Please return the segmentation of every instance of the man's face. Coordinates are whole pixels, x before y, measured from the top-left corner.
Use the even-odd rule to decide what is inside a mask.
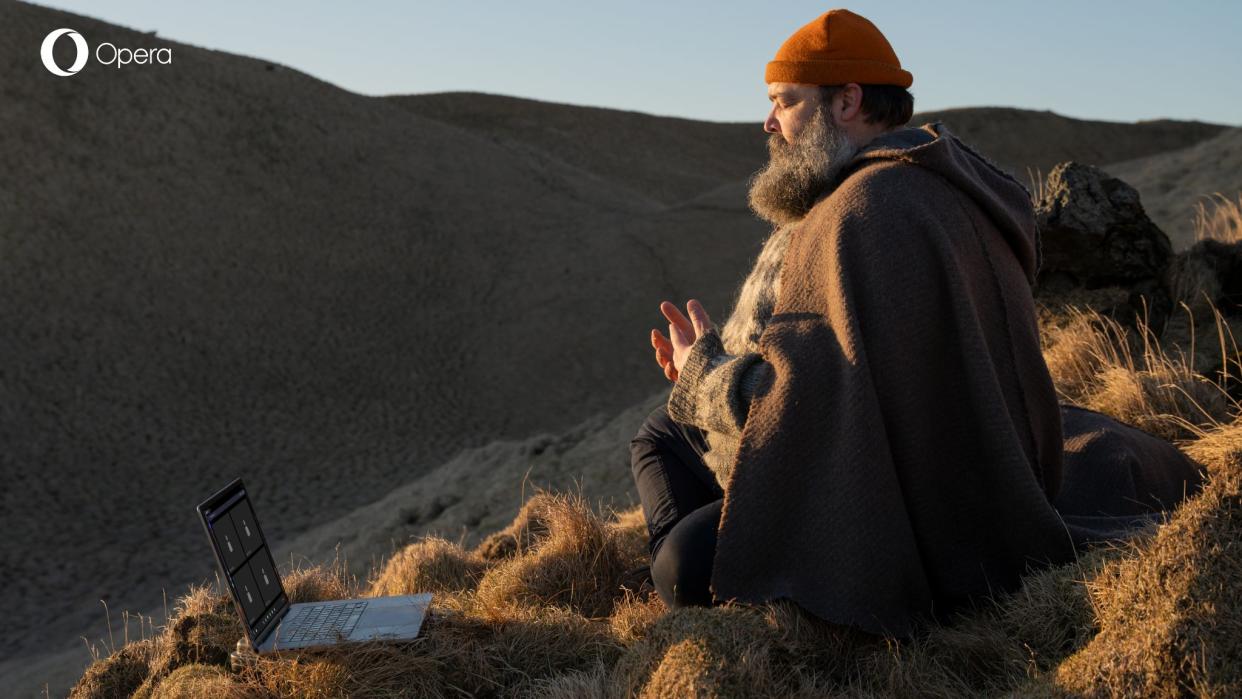
[[[751,177],[747,204],[760,217],[777,226],[802,219],[820,196],[834,181],[858,150],[843,129],[831,118],[828,106],[820,103],[818,86],[773,82],[769,94],[775,98],[773,112],[764,126],[770,133],[768,140],[769,160],[767,165]],[[781,127],[775,130],[767,126],[776,118]],[[781,90],[794,85],[794,90]],[[782,97],[788,97],[788,102],[782,102]]]
[[[819,105],[820,90],[817,85],[797,83],[774,82],[769,85],[768,96],[772,106],[764,125],[765,131],[783,135],[786,141],[792,143],[799,132],[810,119]]]

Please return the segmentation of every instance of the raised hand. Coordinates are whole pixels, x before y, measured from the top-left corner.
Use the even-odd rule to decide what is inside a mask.
[[[651,342],[655,350],[657,360],[669,381],[676,381],[681,369],[684,365],[691,347],[698,337],[714,327],[706,311],[696,299],[690,299],[687,304],[688,319],[672,302],[661,301],[660,310],[669,322],[669,337],[666,337],[656,329],[652,329]]]

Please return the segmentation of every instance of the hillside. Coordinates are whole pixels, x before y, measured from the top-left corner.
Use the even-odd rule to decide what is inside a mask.
[[[80,629],[100,616],[100,597],[116,608],[148,609],[162,604],[161,586],[193,580],[211,568],[192,506],[236,474],[273,495],[266,520],[276,541],[362,506],[466,447],[570,425],[593,412],[618,410],[664,385],[650,365],[648,337],[660,300],[698,294],[720,312],[766,229],[747,214],[711,211],[662,213],[657,204],[552,158],[524,152],[266,62],[174,43],[177,61],[163,72],[86,70],[70,79],[54,79],[30,54],[50,27],[74,26],[91,40],[137,45],[149,36],[27,4],[0,3],[0,56],[4,109],[0,109],[0,239],[6,252],[0,283],[0,362],[6,369],[0,421],[3,526],[19,545],[0,548],[7,589],[20,601],[0,644],[6,659],[55,648],[81,648]],[[710,244],[718,256],[688,255]]]
[[[767,160],[766,135],[759,124],[706,122],[594,107],[558,104],[516,97],[470,92],[454,92],[384,97],[385,101],[418,115],[467,130],[497,142],[521,145],[522,152],[545,154],[666,205],[675,204],[727,182],[745,178]],[[757,94],[757,108],[767,99]]]
[[[1224,131],[1210,139],[1185,148],[1113,164],[1106,168],[1110,173],[1130,183],[1138,189],[1149,215],[1168,234],[1176,249],[1188,248],[1195,240],[1194,222],[1197,204],[1202,201],[1211,212],[1213,194],[1218,193],[1235,202],[1242,191],[1242,127]]]
[[[554,157],[668,204],[678,203],[723,184],[731,193],[742,192],[740,203],[745,204],[743,181],[766,156],[761,122],[769,105],[763,93],[755,93],[755,123],[704,122],[590,107],[549,103],[509,96],[463,92],[384,97],[413,113],[476,132],[499,142],[511,142]],[[914,113],[911,125],[941,120],[960,137],[1026,182],[1028,169],[1047,173],[1055,163],[1071,160],[1100,165],[1185,147],[1218,135],[1226,126],[1199,122],[1163,120],[1128,123],[1074,119],[1050,112],[998,107],[976,107]]]
[[[942,120],[965,141],[975,145],[997,163],[1007,168],[1023,182],[1027,182],[1027,169],[1037,170],[1046,175],[1055,164],[1069,160],[1100,166],[1184,147],[1211,138],[1227,128],[1223,125],[1193,121],[1155,120],[1126,123],[1076,119],[1045,111],[1041,112],[998,107],[952,109],[916,114],[915,121]]]
[[[0,566],[14,601],[0,645],[0,678],[59,653],[62,665],[86,661],[80,636],[110,609],[156,610],[168,591],[209,575],[213,564],[192,507],[238,474],[265,497],[264,527],[282,553],[322,557],[351,514],[429,474],[466,450],[570,429],[588,419],[610,420],[668,387],[649,354],[648,331],[663,324],[658,302],[698,297],[722,321],[768,228],[746,212],[744,178],[763,164],[765,136],[758,124],[711,123],[470,93],[375,98],[352,94],[280,64],[189,45],[48,8],[0,0],[0,235],[5,267],[0,277],[0,441],[0,524],[15,544],[0,548]],[[1146,156],[1153,146],[1183,147],[1215,132],[1210,124],[1107,124],[1010,109],[1032,128],[1053,119],[1051,152],[1083,159]],[[68,80],[52,77],[37,62],[37,46],[51,28],[72,26],[93,42],[172,46],[174,65],[111,71],[92,64]],[[963,134],[979,128],[978,147],[1004,163],[1044,162],[1015,135],[972,126],[971,110],[953,110]],[[497,510],[468,525],[481,529],[508,516]],[[387,541],[367,538],[358,550],[381,550]],[[1098,142],[1116,143],[1115,150],[1088,150]],[[511,488],[509,471],[492,486]]]
[[[386,522],[479,507],[490,498],[453,487],[452,474],[496,465],[512,478],[525,460],[535,472],[506,528],[485,538],[441,538],[433,528],[372,563],[370,574],[360,579],[335,564],[287,567],[284,582],[294,602],[432,591],[432,607],[418,639],[409,643],[369,644],[248,659],[230,671],[229,653],[242,630],[225,596],[209,586],[186,591],[166,624],[136,635],[124,644],[101,642],[100,659],[79,679],[72,696],[79,699],[124,695],[286,697],[317,696],[537,696],[542,697],[817,696],[1235,696],[1242,683],[1237,651],[1242,618],[1232,601],[1240,591],[1242,554],[1236,547],[1242,479],[1242,415],[1218,385],[1202,380],[1217,364],[1185,365],[1172,345],[1155,345],[1137,357],[1116,352],[1135,338],[1093,313],[1049,307],[1042,320],[1046,359],[1058,389],[1067,399],[1166,436],[1207,469],[1208,484],[1174,509],[1156,531],[1126,546],[1097,548],[1066,565],[1030,572],[1019,590],[965,611],[949,625],[930,624],[910,640],[873,637],[820,621],[781,601],[672,609],[633,576],[633,567],[646,560],[646,527],[640,507],[595,507],[573,487],[535,488],[561,478],[550,464],[591,443],[573,459],[586,477],[582,495],[607,492],[615,465],[600,445],[616,439],[613,423],[587,423],[567,434],[479,451],[444,472],[438,486],[459,496],[429,512],[414,489],[356,514],[351,532]],[[1190,390],[1210,411],[1205,416],[1164,386],[1141,380],[1152,371]],[[630,410],[637,417],[661,396]],[[486,530],[495,522],[471,516]]]

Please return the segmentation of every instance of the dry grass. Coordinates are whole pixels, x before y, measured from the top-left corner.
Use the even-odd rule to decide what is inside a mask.
[[[104,699],[108,697],[128,696],[134,693],[143,684],[150,672],[150,666],[156,647],[153,639],[142,639],[125,645],[105,659],[97,660],[90,666],[74,688],[70,696],[76,699]]]
[[[1037,206],[1043,200],[1048,178],[1046,174],[1042,173],[1040,168],[1026,168],[1029,183],[1028,192],[1032,205]]]
[[[531,549],[548,534],[547,509],[556,499],[550,495],[545,493],[536,493],[525,502],[512,523],[504,529],[490,534],[473,551],[486,560],[492,561],[504,559],[524,552]]]
[[[1213,477],[1204,493],[1187,501],[1150,541],[1141,543],[1132,554],[1116,559],[1087,585],[1101,630],[1087,646],[1060,665],[1056,674],[1056,682],[1072,692],[1094,695],[1105,693],[1129,696],[1242,696],[1242,607],[1237,606],[1242,577],[1242,467],[1242,423],[1218,428],[1187,448],[1187,453],[1208,467]]]
[[[356,586],[356,581],[347,571],[347,566],[343,560],[336,558],[332,563],[325,566],[297,566],[289,573],[282,576],[282,584],[291,602],[296,603],[341,599],[347,597]]]
[[[249,687],[227,670],[219,666],[198,664],[187,664],[179,667],[155,686],[144,690],[135,695],[135,699],[242,699],[261,696],[253,687]]]
[[[1239,357],[1230,328],[1217,312],[1217,340],[1221,349],[1220,363],[1214,367],[1202,366],[1194,348],[1198,339],[1192,324],[1188,351],[1169,341],[1167,350],[1140,318],[1136,334],[1118,322],[1089,308],[1070,306],[1064,310],[1065,323],[1044,329],[1044,357],[1061,400],[1102,412],[1145,431],[1177,443],[1202,436],[1205,431],[1231,421],[1242,412],[1242,407],[1229,393],[1225,382],[1208,376],[1238,376]]]
[[[580,496],[556,497],[544,513],[548,534],[524,555],[517,555],[496,563],[484,575],[478,586],[477,598],[493,609],[542,603],[567,606],[587,617],[608,617],[623,595],[622,582],[627,571],[641,564],[646,558],[646,550],[636,538],[620,535],[623,529],[609,526],[597,516]]]
[[[1211,318],[1215,308],[1214,300],[1220,297],[1222,289],[1218,273],[1213,264],[1210,253],[1204,246],[1200,245],[1180,255],[1171,263],[1169,273],[1170,281],[1169,288],[1173,301],[1189,312],[1192,321],[1202,322]]]
[[[292,593],[303,600],[430,591],[435,594],[422,635],[408,643],[366,644],[259,658],[233,672],[227,656],[242,631],[226,598],[213,588],[193,588],[157,636],[128,643],[90,667],[75,689],[75,697],[146,696],[329,697],[380,696],[662,697],[785,696],[1238,696],[1242,690],[1242,557],[1242,420],[1224,382],[1206,377],[1239,374],[1238,355],[1223,321],[1216,324],[1219,361],[1182,352],[1174,337],[1157,344],[1141,324],[1137,334],[1088,309],[1070,306],[1044,324],[1046,358],[1062,399],[1091,407],[1170,439],[1208,469],[1208,484],[1178,508],[1153,536],[1122,547],[1098,548],[1068,565],[1033,573],[1016,592],[965,611],[950,625],[930,627],[909,642],[879,638],[817,620],[788,602],[669,610],[656,595],[639,596],[626,574],[646,560],[646,531],[640,508],[597,515],[579,494],[536,492],[511,525],[472,550],[431,535],[398,551],[360,584],[338,564],[294,570],[285,577]]]
[[[1236,201],[1230,199],[1217,191],[1208,201],[1211,206],[1201,200],[1196,205],[1196,211],[1193,222],[1196,241],[1210,239],[1228,243],[1242,241],[1242,193],[1239,193]]]
[[[391,558],[371,583],[370,595],[383,596],[414,594],[420,592],[440,592],[473,590],[487,567],[487,561],[476,552],[465,552],[460,546],[437,536],[430,536],[407,546]]]

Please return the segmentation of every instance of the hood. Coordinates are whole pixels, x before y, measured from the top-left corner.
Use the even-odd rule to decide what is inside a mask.
[[[852,172],[869,161],[879,159],[902,160],[937,172],[977,203],[1003,234],[1032,285],[1040,263],[1039,243],[1034,210],[1029,191],[1015,178],[959,140],[938,120],[919,127],[902,127],[876,137],[855,156],[847,170]]]

